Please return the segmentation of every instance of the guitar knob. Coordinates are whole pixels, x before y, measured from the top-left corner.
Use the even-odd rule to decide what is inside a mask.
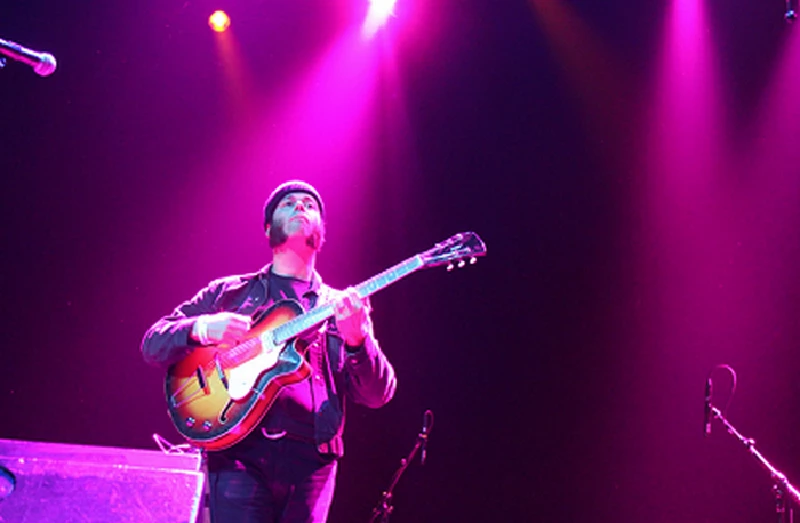
[[[212,423],[208,420],[207,420],[203,422],[203,429],[207,432],[209,432],[210,431],[212,427]]]
[[[185,421],[185,423],[187,427],[191,427],[194,425],[195,421],[196,420],[192,417],[188,417]]]

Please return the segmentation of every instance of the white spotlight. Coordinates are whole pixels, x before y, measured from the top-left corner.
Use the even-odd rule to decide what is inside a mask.
[[[389,17],[393,15],[396,0],[370,0],[369,9],[366,18],[362,27],[362,35],[367,38],[371,38],[379,29],[385,25]]]

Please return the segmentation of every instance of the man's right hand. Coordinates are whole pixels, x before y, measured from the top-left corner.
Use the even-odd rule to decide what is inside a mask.
[[[250,329],[250,316],[228,312],[220,312],[215,314],[204,315],[196,320],[192,329],[192,337],[196,340],[202,342],[199,335],[199,322],[205,322],[207,329],[207,339],[210,344],[229,344],[233,345],[241,341]]]

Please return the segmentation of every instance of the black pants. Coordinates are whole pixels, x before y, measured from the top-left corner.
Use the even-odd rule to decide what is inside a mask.
[[[311,443],[284,438],[275,441],[263,438],[258,432],[231,449],[208,454],[209,504],[211,523],[325,523],[334,493],[337,461],[331,457],[322,456]]]

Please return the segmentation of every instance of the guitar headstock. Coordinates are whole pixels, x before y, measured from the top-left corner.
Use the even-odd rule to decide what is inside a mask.
[[[456,267],[462,268],[466,265],[468,258],[470,264],[477,263],[477,257],[486,256],[486,246],[479,236],[473,232],[466,232],[457,234],[442,242],[438,243],[432,248],[420,254],[425,266],[428,267],[433,267],[447,264],[447,270],[449,271]]]

